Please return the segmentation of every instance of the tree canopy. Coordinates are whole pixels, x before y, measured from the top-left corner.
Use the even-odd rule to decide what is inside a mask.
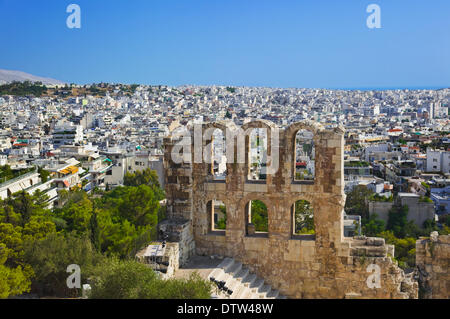
[[[115,258],[109,258],[106,262],[95,268],[92,273],[92,289],[89,297],[95,299],[198,299],[205,299],[209,298],[212,290],[212,286],[211,282],[203,280],[198,274],[194,273],[190,278],[181,280],[173,279],[165,280],[159,279],[155,272],[145,265],[132,260],[122,260]]]
[[[0,86],[0,95],[7,95],[24,96],[31,95],[39,97],[47,91],[46,86],[42,85],[42,82],[35,82],[27,81],[21,82],[17,81],[13,81],[13,82],[1,85]]]
[[[294,230],[296,234],[313,234],[315,233],[313,213],[313,210],[310,203],[305,200],[299,200],[295,202],[295,217],[294,215],[295,223],[295,230]]]
[[[373,195],[373,191],[362,185],[357,185],[359,186],[354,187],[352,191],[349,193],[347,195],[345,206],[345,211],[350,215],[359,215],[364,218],[369,218],[369,212],[367,200],[372,193]]]
[[[267,208],[265,204],[261,201],[259,200],[255,200],[251,201],[251,221],[255,226],[255,230],[258,231],[263,232],[267,232],[268,230],[268,217]]]
[[[153,270],[144,265],[134,261],[135,254],[156,238],[156,228],[158,221],[164,218],[164,212],[160,208],[159,201],[164,198],[164,193],[160,187],[154,171],[146,170],[127,175],[127,186],[90,195],[82,190],[60,192],[60,197],[65,204],[61,207],[48,209],[46,196],[38,191],[32,195],[22,191],[0,201],[0,299],[31,292],[42,296],[75,297],[80,296],[80,289],[69,289],[66,284],[68,265],[75,264],[80,265],[82,282],[93,281],[93,295],[99,298],[210,298],[210,283],[194,276],[188,280],[159,280]]]

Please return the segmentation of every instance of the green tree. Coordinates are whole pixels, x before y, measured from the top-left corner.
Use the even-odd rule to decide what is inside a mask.
[[[354,187],[351,192],[347,194],[345,206],[345,211],[350,215],[359,215],[363,218],[369,218],[368,199],[374,192],[362,185],[357,185],[359,186]]]
[[[21,221],[21,216],[18,214],[14,212],[14,210],[13,206],[8,204],[4,201],[0,201],[0,222],[5,223],[11,224],[15,226],[19,225]]]
[[[23,271],[21,266],[17,266],[16,268],[10,268],[0,264],[0,299],[9,298],[7,297],[19,295],[30,291],[30,286],[31,282]]]
[[[255,225],[255,229],[256,231],[267,232],[268,230],[268,219],[267,208],[265,204],[261,201],[259,200],[254,200],[252,201],[251,202],[251,222]]]
[[[136,171],[135,173],[131,173],[127,172],[124,177],[124,186],[135,186],[146,185],[150,186],[155,193],[158,200],[161,200],[165,198],[164,192],[161,188],[158,180],[158,176],[155,170],[150,170],[152,169],[148,168],[142,171]]]
[[[162,280],[157,277],[154,271],[145,265],[132,260],[120,260],[116,258],[111,258],[94,269],[92,274],[90,298],[97,299],[197,299],[199,298],[204,299],[209,298],[212,290],[212,284],[208,281],[202,279],[197,275],[193,275],[188,279],[176,279]]]
[[[0,86],[0,95],[9,95],[22,96],[33,95],[39,97],[46,92],[47,88],[41,84],[43,82],[37,82],[25,81],[21,82],[17,81],[13,81],[13,82],[1,85]]]
[[[197,273],[193,273],[186,279],[170,279],[166,281],[162,280],[156,281],[157,285],[152,286],[145,287],[145,296],[149,299],[207,299],[211,298],[211,293],[213,288],[212,283],[201,278]]]
[[[415,251],[416,239],[412,237],[402,238],[397,238],[392,230],[388,230],[380,233],[378,236],[384,238],[387,244],[395,245],[395,259],[399,262],[399,266],[403,268],[409,268],[415,266]]]
[[[22,191],[15,194],[11,197],[7,199],[7,200],[17,214],[18,213],[21,217],[21,227],[28,223],[32,215],[36,212],[32,197],[24,191]]]
[[[313,211],[311,205],[308,201],[304,200],[299,200],[295,202],[295,234],[314,234],[315,232],[314,224]]]
[[[448,215],[444,217],[443,220],[446,226],[450,227],[450,215]]]
[[[158,222],[157,218],[160,205],[157,196],[151,187],[147,185],[141,185],[137,187],[117,187],[111,192],[102,197],[101,207],[111,210],[113,214],[121,219],[126,219],[130,222],[138,226],[146,226],[148,225],[155,226]]]
[[[22,231],[22,238],[24,242],[33,241],[43,239],[53,233],[56,233],[56,226],[53,222],[46,219],[38,216],[39,217],[33,217],[24,227]]]
[[[403,238],[410,237],[417,238],[425,233],[424,232],[424,231],[416,225],[414,221],[412,220],[411,220],[407,222],[405,227],[404,230],[404,234]],[[429,234],[428,232],[427,235]]]
[[[8,266],[14,267],[18,265],[22,264],[23,252],[22,226],[13,226],[12,224],[4,223],[0,223],[0,243],[4,245],[4,251],[8,259],[6,262]]]
[[[367,236],[377,236],[377,235],[385,230],[385,224],[386,224],[383,220],[379,219],[377,214],[372,214],[369,219],[362,219],[362,226],[363,234]]]
[[[9,165],[4,165],[6,166],[0,166],[0,182],[4,182],[5,181],[13,178],[16,177],[16,176]]]
[[[97,251],[99,251],[101,247],[100,234],[100,230],[97,217],[97,213],[94,208],[94,210],[92,214],[91,213],[90,226],[90,236],[92,244]]]
[[[60,189],[62,190],[58,190],[58,196],[60,205],[62,205],[64,203],[69,199],[70,195],[69,191],[68,191],[64,189]]]
[[[102,209],[99,209],[97,215],[100,236],[100,250],[108,255],[117,255],[124,258],[134,256],[134,253],[151,241],[156,239],[156,227],[151,225],[141,226],[137,226],[125,219],[112,215],[110,211]]]
[[[224,205],[220,205],[219,208],[221,212],[223,215],[223,217],[217,221],[217,224],[215,228],[218,229],[225,230],[226,228],[227,215],[226,214],[226,207]]]
[[[93,203],[85,192],[79,192],[69,200],[63,208],[59,209],[55,209],[55,213],[56,217],[62,218],[66,223],[66,227],[65,231],[70,232],[75,231],[80,234],[84,234],[89,230],[91,217],[93,208]]]
[[[82,282],[86,282],[89,275],[89,271],[92,267],[101,262],[103,258],[93,247],[88,236],[79,237],[74,234],[68,234],[65,235],[53,233],[44,239],[29,242],[25,245],[24,256],[25,261],[33,267],[35,275],[32,285],[32,291],[41,295],[47,295],[65,297],[75,297],[79,295],[79,291],[75,289],[69,289],[66,284],[66,280],[68,276],[67,267],[72,264],[80,265]]]
[[[159,207],[157,218],[158,216],[158,222],[162,221],[162,220],[166,219],[166,213],[167,209],[166,206],[160,206],[160,209]]]
[[[23,264],[23,242],[21,238],[21,227],[19,226],[15,227],[10,224],[0,224],[0,298],[5,298],[22,294],[30,291],[31,279],[33,272],[30,266]]]
[[[395,236],[397,237],[404,238],[406,235],[406,227],[408,223],[407,217],[408,213],[408,207],[406,206],[402,206],[400,207],[396,205],[394,205],[389,212],[388,217],[388,221],[386,229],[388,230],[392,230]]]
[[[46,170],[41,167],[38,168],[38,173],[40,174],[41,180],[43,183],[47,182],[50,175],[50,172]]]
[[[23,227],[27,223],[28,223],[33,216],[49,216],[50,211],[47,208],[47,201],[48,197],[44,193],[37,191],[34,195],[30,195],[24,191],[20,191],[7,198],[4,202],[4,205],[9,206],[14,212],[15,216],[20,216],[19,224]]]
[[[140,299],[144,298],[143,288],[157,278],[154,271],[145,265],[132,260],[120,260],[116,258],[109,258],[106,262],[101,264],[100,267],[94,268],[91,281],[91,285],[92,289],[90,294],[90,298],[99,299]]]

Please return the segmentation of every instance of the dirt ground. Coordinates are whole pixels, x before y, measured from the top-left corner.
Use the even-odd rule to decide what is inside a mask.
[[[207,279],[207,277],[211,272],[215,268],[224,260],[216,258],[213,259],[209,256],[194,256],[190,258],[187,264],[182,267],[175,272],[174,278],[188,278],[192,273],[197,272],[202,278]]]

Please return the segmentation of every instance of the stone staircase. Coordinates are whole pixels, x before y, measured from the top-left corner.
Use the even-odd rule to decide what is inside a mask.
[[[218,291],[217,298],[246,299],[286,299],[286,297],[280,295],[278,290],[274,290],[270,285],[264,283],[264,279],[258,277],[254,274],[250,273],[249,269],[243,266],[242,263],[236,261],[232,258],[225,258],[208,276],[208,280],[219,282],[225,282],[225,287],[229,292]]]

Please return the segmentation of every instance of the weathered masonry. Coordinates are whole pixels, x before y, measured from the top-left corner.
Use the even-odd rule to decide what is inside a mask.
[[[226,175],[224,179],[214,179],[211,164],[194,162],[194,139],[184,139],[183,143],[191,144],[191,152],[182,163],[174,163],[172,156],[173,147],[181,140],[174,135],[165,139],[165,156],[164,161],[166,177],[167,220],[159,226],[169,237],[169,241],[179,242],[179,261],[182,266],[192,254],[205,255],[218,255],[232,257],[246,265],[281,293],[292,298],[417,298],[417,283],[408,278],[388,255],[393,255],[393,246],[385,244],[384,239],[360,237],[346,238],[343,234],[343,212],[345,200],[343,159],[344,133],[343,128],[326,129],[319,124],[311,122],[297,122],[285,128],[277,128],[272,122],[258,120],[243,124],[242,131],[252,128],[267,129],[267,156],[273,160],[273,154],[279,154],[279,169],[273,174],[268,174],[262,179],[254,180],[249,178],[250,138],[245,135],[245,162],[236,161],[238,150],[238,138],[234,135],[234,161],[226,162]],[[296,135],[299,130],[312,132],[314,146],[312,178],[300,181],[296,177],[297,167],[306,167],[307,163],[296,163]],[[293,232],[295,220],[293,210],[298,199],[308,201],[314,212],[314,234],[300,235]],[[267,208],[268,223],[266,232],[256,231],[250,217],[251,200],[263,202]],[[232,131],[237,129],[232,122],[202,124],[202,146],[207,146],[212,139],[207,131],[215,128],[222,131],[225,137],[227,130]],[[210,201],[220,201],[226,208],[226,229],[214,228],[214,204]],[[379,288],[367,283],[374,267],[380,270]],[[279,130],[279,143],[272,143],[271,130]],[[194,137],[194,128],[186,128]]]
[[[428,299],[449,299],[450,285],[450,235],[441,235],[439,236],[437,232],[432,232],[430,238],[420,238],[416,243],[416,260],[419,276],[419,281],[421,284],[423,291],[423,298]]]

